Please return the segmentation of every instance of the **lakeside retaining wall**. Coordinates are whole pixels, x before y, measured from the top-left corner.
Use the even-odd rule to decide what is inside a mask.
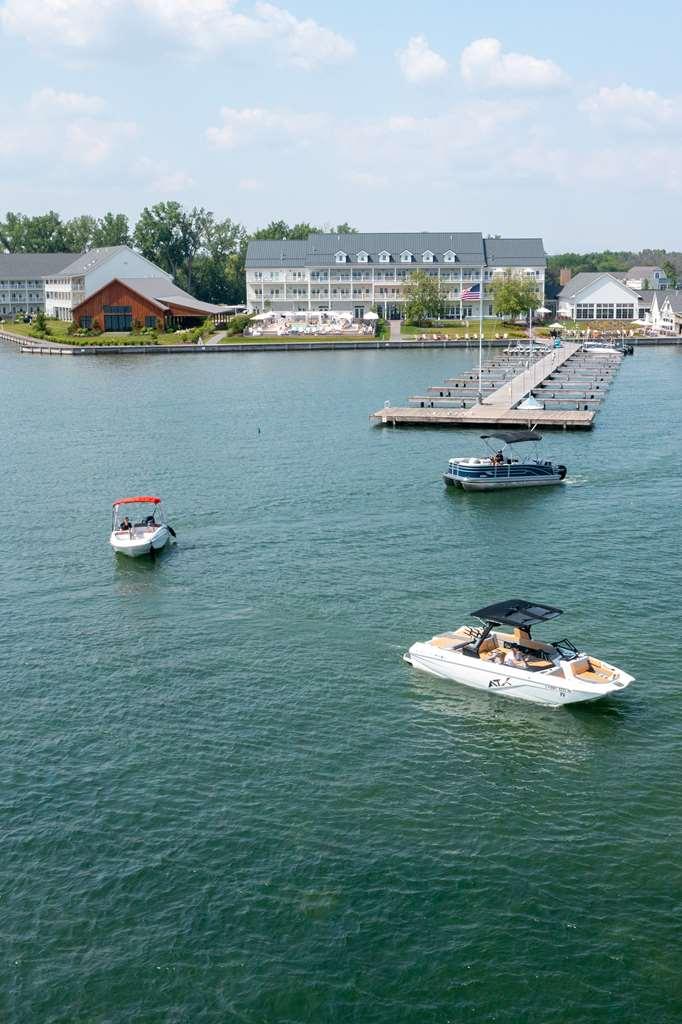
[[[252,343],[248,342],[236,342],[198,345],[99,345],[81,346],[35,339],[5,331],[0,331],[0,339],[17,345],[22,353],[53,356],[122,355],[209,354],[227,354],[257,352],[286,352],[387,350],[406,349],[478,349],[478,340],[464,341],[460,339],[434,340],[403,339],[399,340],[337,341]],[[682,345],[682,336],[662,336],[653,338],[627,339],[627,343],[639,347],[658,345]],[[515,340],[486,339],[483,343],[484,348],[507,347]]]

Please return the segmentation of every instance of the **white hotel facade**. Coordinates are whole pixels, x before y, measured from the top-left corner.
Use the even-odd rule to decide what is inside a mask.
[[[530,277],[537,284],[540,306],[544,297],[546,258],[542,238],[484,238],[481,233],[406,233],[312,234],[305,240],[252,240],[248,246],[246,260],[246,287],[247,307],[252,311],[279,311],[348,310],[358,319],[371,309],[388,318],[403,317],[404,286],[417,269],[437,279],[445,305],[445,316],[456,319],[479,318],[481,301],[483,317],[493,317],[493,305],[490,285],[494,278],[509,272]]]

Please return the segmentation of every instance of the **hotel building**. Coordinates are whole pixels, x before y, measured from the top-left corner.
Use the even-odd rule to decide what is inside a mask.
[[[481,310],[484,317],[493,317],[493,303],[490,285],[495,278],[509,272],[530,277],[537,283],[540,306],[544,297],[546,259],[542,238],[484,238],[481,233],[404,233],[312,234],[305,240],[253,240],[249,242],[246,258],[246,295],[248,308],[253,311],[326,310],[348,310],[358,319],[371,309],[390,319],[402,318],[405,303],[404,288],[413,273],[419,269],[437,280],[444,302],[445,316],[453,319],[478,318]]]
[[[76,254],[66,253],[0,253],[0,318],[12,318],[21,314],[34,314],[45,309],[45,276],[59,273],[76,258]]]

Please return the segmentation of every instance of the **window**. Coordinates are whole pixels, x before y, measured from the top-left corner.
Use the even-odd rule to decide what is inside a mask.
[[[576,306],[576,319],[594,319],[594,304],[578,303]]]
[[[378,258],[380,263],[390,263],[390,253],[386,251],[383,251],[378,254]]]
[[[425,263],[427,262],[432,263],[434,259],[434,255],[431,251],[427,251],[423,253],[422,259]]]
[[[634,304],[618,304],[616,307],[616,319],[633,319],[634,315]]]
[[[411,252],[406,250],[400,254],[400,261],[403,263],[411,263],[413,259],[413,255]]]
[[[81,316],[79,322],[81,328],[88,329],[92,327],[92,316]]]
[[[452,263],[456,261],[456,255],[453,251],[449,250],[444,253],[443,258],[444,262],[448,263]]]
[[[144,326],[148,328],[157,328],[157,317],[154,315],[149,315],[144,317]]]
[[[595,311],[596,319],[614,319],[614,305],[612,304],[597,303]]]
[[[362,251],[357,254],[357,261],[361,263],[368,263],[368,252]]]
[[[347,259],[346,252],[340,251],[335,254],[335,263],[346,263]]]
[[[119,315],[132,314],[132,306],[113,306],[103,305],[103,312],[107,314]]]

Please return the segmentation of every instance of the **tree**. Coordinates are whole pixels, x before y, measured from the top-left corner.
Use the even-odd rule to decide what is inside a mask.
[[[134,230],[133,237],[136,246],[143,256],[161,267],[175,278],[179,269],[184,265],[187,251],[185,235],[186,226],[185,215],[181,204],[175,201],[167,201],[143,209]]]
[[[235,304],[245,302],[245,283],[244,279],[245,259],[248,236],[243,226],[227,218],[222,221],[211,220],[208,224],[202,248],[194,262],[194,293],[198,298],[216,303]]]
[[[346,222],[338,225],[334,231],[338,234],[359,234],[358,230],[352,227]]]
[[[280,221],[273,221],[264,228],[256,230],[250,237],[254,239],[286,239],[290,237],[289,233],[290,231],[289,225],[281,219]]]
[[[405,306],[404,304],[405,318],[411,323],[419,325],[425,320],[439,316],[442,306],[442,301],[437,279],[428,275],[423,271],[419,270],[412,273],[404,288]]]
[[[669,283],[670,287],[675,288],[677,287],[677,272],[675,266],[670,260],[667,260],[662,263],[662,268],[665,273]]]
[[[102,247],[124,245],[130,245],[131,241],[128,218],[125,214],[108,212],[98,220],[93,233],[92,242],[93,247]]]
[[[81,253],[92,247],[94,234],[98,223],[95,218],[89,215],[81,215],[66,222],[63,226],[65,251]]]
[[[508,273],[501,277],[494,279],[490,287],[493,297],[494,313],[512,318],[527,314],[529,310],[535,309],[540,301],[540,296],[535,280],[527,277]]]
[[[22,214],[8,213],[0,228],[0,240],[4,249],[10,252],[59,252],[65,250],[64,226],[59,215],[54,210],[47,213],[32,217]]]

